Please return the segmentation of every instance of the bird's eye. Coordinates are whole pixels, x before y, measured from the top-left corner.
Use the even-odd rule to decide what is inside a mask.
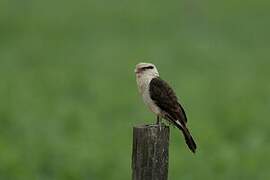
[[[142,70],[151,69],[155,68],[152,66],[146,66],[148,67],[143,67]]]

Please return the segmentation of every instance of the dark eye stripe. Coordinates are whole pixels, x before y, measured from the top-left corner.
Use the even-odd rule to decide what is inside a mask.
[[[153,69],[155,67],[151,66],[147,66],[147,67],[140,68],[143,70],[149,69]]]

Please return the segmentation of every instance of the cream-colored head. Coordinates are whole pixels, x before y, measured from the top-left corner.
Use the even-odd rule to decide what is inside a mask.
[[[158,77],[159,75],[159,74],[155,65],[151,63],[141,63],[137,64],[135,69],[136,77],[139,78],[143,76],[154,77]]]

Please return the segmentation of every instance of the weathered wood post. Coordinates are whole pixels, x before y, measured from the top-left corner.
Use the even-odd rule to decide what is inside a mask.
[[[161,126],[157,125],[145,125],[137,126],[133,127],[133,141],[132,162],[132,180],[167,180],[168,175],[169,143],[169,127],[162,124]]]

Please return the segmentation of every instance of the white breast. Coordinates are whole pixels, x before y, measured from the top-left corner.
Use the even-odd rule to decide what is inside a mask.
[[[150,83],[153,77],[145,76],[141,77],[137,77],[137,83],[139,90],[140,93],[142,97],[144,102],[148,107],[151,111],[157,115],[161,115],[161,111],[159,107],[155,104],[153,100],[151,99],[149,90],[150,86]]]

